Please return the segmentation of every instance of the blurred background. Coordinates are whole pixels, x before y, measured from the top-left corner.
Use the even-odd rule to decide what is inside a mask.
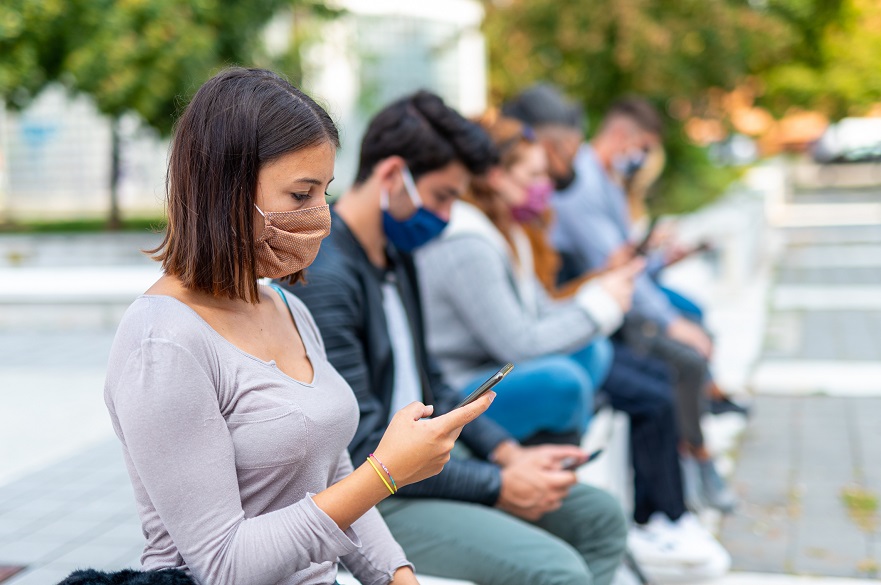
[[[667,166],[648,203],[654,215],[664,215],[685,242],[712,239],[715,251],[684,262],[665,277],[704,303],[718,343],[714,366],[725,387],[755,396],[755,416],[735,441],[721,431],[714,445],[744,503],[733,517],[711,520],[734,559],[733,579],[774,584],[786,574],[848,580],[878,578],[881,555],[878,515],[881,471],[881,4],[876,0],[220,0],[4,0],[0,5],[0,583],[52,583],[79,563],[118,568],[136,558],[140,544],[126,480],[102,401],[103,372],[115,326],[128,303],[158,277],[158,267],[138,251],[158,244],[163,223],[164,174],[169,137],[175,117],[202,82],[228,64],[271,68],[285,75],[327,107],[343,132],[332,196],[349,186],[365,122],[388,101],[420,88],[432,89],[465,115],[476,116],[536,82],[550,80],[586,107],[589,135],[607,106],[623,94],[639,94],[653,101],[665,115]],[[81,518],[58,516],[72,499],[87,507],[100,498],[106,505]]]

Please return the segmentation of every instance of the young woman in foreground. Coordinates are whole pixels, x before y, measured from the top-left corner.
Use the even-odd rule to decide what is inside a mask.
[[[327,362],[321,338],[307,309],[294,296],[258,285],[258,277],[300,279],[330,228],[330,214],[323,195],[332,178],[338,134],[329,116],[312,100],[272,72],[230,68],[201,87],[178,122],[170,155],[167,185],[168,230],[156,253],[165,275],[130,306],[113,342],[104,395],[132,480],[146,542],[141,565],[147,570],[181,567],[202,584],[334,583],[340,560],[364,583],[416,583],[412,568],[373,507],[400,487],[439,473],[462,426],[487,409],[492,393],[470,406],[428,421],[432,408],[414,402],[396,414],[373,456],[354,470],[346,449],[357,427],[358,405],[348,385]]]

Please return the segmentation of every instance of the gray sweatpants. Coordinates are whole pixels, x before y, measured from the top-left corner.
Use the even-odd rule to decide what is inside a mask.
[[[707,401],[706,391],[710,378],[709,365],[707,360],[695,350],[664,335],[655,322],[633,315],[628,315],[620,332],[624,342],[638,355],[649,355],[665,362],[671,369],[674,376],[677,411],[677,422],[680,438],[696,448],[704,445],[704,439],[700,423],[701,415],[705,412]]]
[[[546,515],[539,522],[531,523],[494,508],[451,500],[392,498],[385,500],[378,507],[393,534],[419,573],[472,581],[480,585],[607,585],[612,581],[626,546],[626,523],[620,506],[611,495],[594,487],[579,484],[574,486],[560,509]]]

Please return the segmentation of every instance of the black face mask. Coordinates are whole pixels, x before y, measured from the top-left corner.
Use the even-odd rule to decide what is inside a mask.
[[[576,178],[576,174],[573,168],[568,175],[561,177],[553,177],[554,186],[556,191],[562,191],[570,187]]]

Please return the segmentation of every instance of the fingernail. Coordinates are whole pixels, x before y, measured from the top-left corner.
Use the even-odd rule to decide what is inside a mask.
[[[489,398],[490,404],[495,399],[496,395],[496,393],[495,392],[491,392]]]

